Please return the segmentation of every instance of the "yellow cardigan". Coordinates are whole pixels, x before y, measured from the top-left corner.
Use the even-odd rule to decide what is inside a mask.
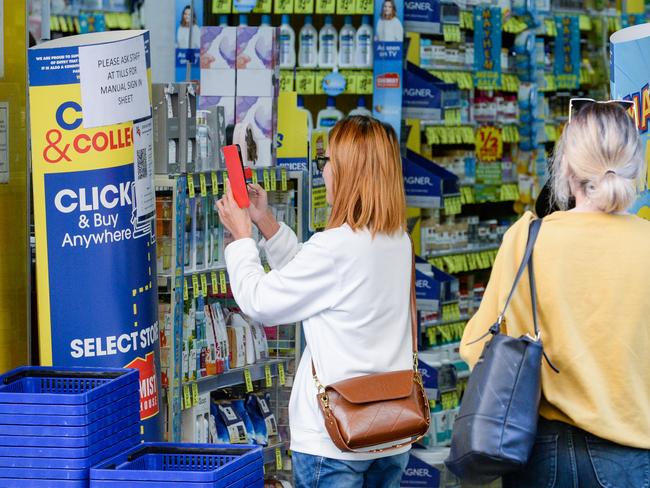
[[[650,449],[650,222],[633,215],[615,215],[595,213],[556,212],[544,219],[533,255],[537,289],[541,335],[545,350],[561,374],[555,374],[544,362],[542,373],[542,397],[539,415],[550,420],[558,420],[578,427],[602,438],[631,447]],[[504,304],[525,249],[529,224],[535,216],[529,211],[506,232],[480,307],[465,329],[460,353],[473,368],[481,353],[485,341],[472,345],[466,345],[481,336],[494,323]],[[502,331],[512,336],[533,335],[530,293],[527,274],[520,282],[506,315]]]

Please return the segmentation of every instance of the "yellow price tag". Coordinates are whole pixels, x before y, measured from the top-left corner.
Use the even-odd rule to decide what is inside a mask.
[[[200,193],[202,197],[207,196],[207,185],[205,176],[204,172],[199,174],[200,188]]]
[[[322,69],[314,72],[314,94],[321,95],[325,93],[323,84],[324,84],[324,78],[332,72],[330,71]]]
[[[216,172],[212,171],[211,173],[212,196],[213,195],[218,195],[218,180]]]
[[[368,15],[372,15],[373,13],[374,2],[371,0],[356,0],[355,10],[357,14]]]
[[[253,184],[258,184],[258,177],[257,170],[252,170],[251,175],[251,180]]]
[[[218,284],[217,275],[215,271],[212,271],[211,274],[211,282],[213,293],[213,294],[217,294],[219,293],[219,289]]]
[[[286,383],[286,378],[285,374],[284,365],[283,363],[279,363],[278,366],[278,370],[279,384],[283,387]]]
[[[271,369],[269,365],[265,365],[264,369],[265,375],[265,387],[267,388],[271,388],[272,386],[272,380]]]
[[[334,14],[336,9],[336,4],[335,0],[316,0],[316,14]]]
[[[232,8],[232,0],[212,0],[212,13],[217,14],[227,14],[231,12]]]
[[[274,13],[277,14],[289,14],[293,13],[294,5],[293,0],[275,0],[275,4]]]
[[[198,405],[199,403],[199,395],[198,384],[196,383],[192,383],[192,399],[193,405]]]
[[[355,0],[337,0],[337,15],[350,15],[355,13],[355,7],[356,9]]]
[[[189,291],[188,282],[186,278],[184,279],[183,296],[184,301],[190,300],[189,299]]]
[[[287,172],[286,168],[281,168],[281,191],[286,192],[288,188],[287,176]]]
[[[206,274],[201,274],[201,290],[203,297],[207,297],[208,293],[207,276]]]
[[[221,294],[225,295],[227,292],[227,288],[225,271],[221,270],[219,278],[220,278],[220,290]]]
[[[300,70],[296,72],[296,81],[295,79],[297,93],[301,95],[310,95],[315,94],[315,84],[316,72],[309,70]]]
[[[253,392],[254,389],[251,375],[250,371],[247,367],[244,371],[244,376],[245,382],[246,392],[249,393]]]
[[[190,389],[189,385],[185,384],[183,388],[183,396],[184,404],[186,409],[191,407],[192,405],[192,401],[191,396]]]
[[[270,185],[271,191],[277,191],[277,172],[274,170],[270,170]]]
[[[282,453],[281,448],[277,448],[275,449],[276,461],[276,467],[277,471],[282,471],[283,469],[283,464]]]
[[[264,189],[269,192],[271,184],[270,181],[270,177],[269,170],[265,169],[263,172],[263,175]]]
[[[194,298],[198,298],[200,294],[200,290],[198,277],[195,273],[193,276],[192,274],[192,280],[193,294]]]
[[[295,0],[294,7],[294,13],[303,14],[312,14],[314,10],[314,0]]]
[[[294,91],[294,74],[293,70],[280,70],[280,91],[285,92],[289,92]]]
[[[193,175],[194,174],[188,173],[187,178],[188,189],[190,198],[194,198],[195,196],[195,189]]]
[[[272,0],[257,0],[257,4],[253,10],[253,12],[258,13],[268,14],[272,13]]]

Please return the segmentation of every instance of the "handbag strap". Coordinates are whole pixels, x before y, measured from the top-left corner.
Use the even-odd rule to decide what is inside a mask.
[[[498,334],[506,312],[519,282],[527,266],[529,271],[529,278],[531,285],[531,297],[533,318],[535,335],[538,336],[539,334],[537,306],[535,281],[534,276],[534,271],[532,265],[532,256],[535,243],[537,239],[542,222],[542,219],[535,219],[530,224],[528,232],[528,237],[525,252],[503,309],[498,318],[496,324]]]

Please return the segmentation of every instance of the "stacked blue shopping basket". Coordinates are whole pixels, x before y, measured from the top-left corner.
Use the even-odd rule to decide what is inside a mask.
[[[216,446],[193,444],[144,443],[91,469],[90,488],[264,488],[263,457],[261,447],[246,445],[226,445]]]
[[[5,488],[88,488],[90,467],[129,449],[140,442],[139,374],[137,370],[102,368],[74,368],[22,367],[0,376],[0,487]]]

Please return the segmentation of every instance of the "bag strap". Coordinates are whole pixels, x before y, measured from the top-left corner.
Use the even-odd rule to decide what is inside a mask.
[[[500,333],[500,328],[506,312],[518,284],[527,266],[529,265],[529,278],[531,285],[531,299],[533,311],[533,318],[535,333],[537,337],[539,335],[536,293],[534,280],[534,272],[532,268],[532,255],[535,243],[542,223],[542,219],[535,219],[529,225],[527,242],[525,252],[517,272],[512,286],[502,311],[499,315],[496,322],[489,328],[487,332],[478,338],[466,344],[472,345],[481,341],[491,334],[495,335]]]
[[[542,223],[542,219],[535,219],[530,224],[528,232],[528,238],[525,252],[503,309],[498,318],[496,324],[496,332],[498,333],[506,312],[519,282],[526,268],[530,262],[529,273],[529,278],[531,282],[531,298],[532,302],[534,326],[536,336],[539,332],[537,318],[537,308],[536,293],[533,293],[534,285],[534,272],[532,269],[532,256],[535,243]]]

